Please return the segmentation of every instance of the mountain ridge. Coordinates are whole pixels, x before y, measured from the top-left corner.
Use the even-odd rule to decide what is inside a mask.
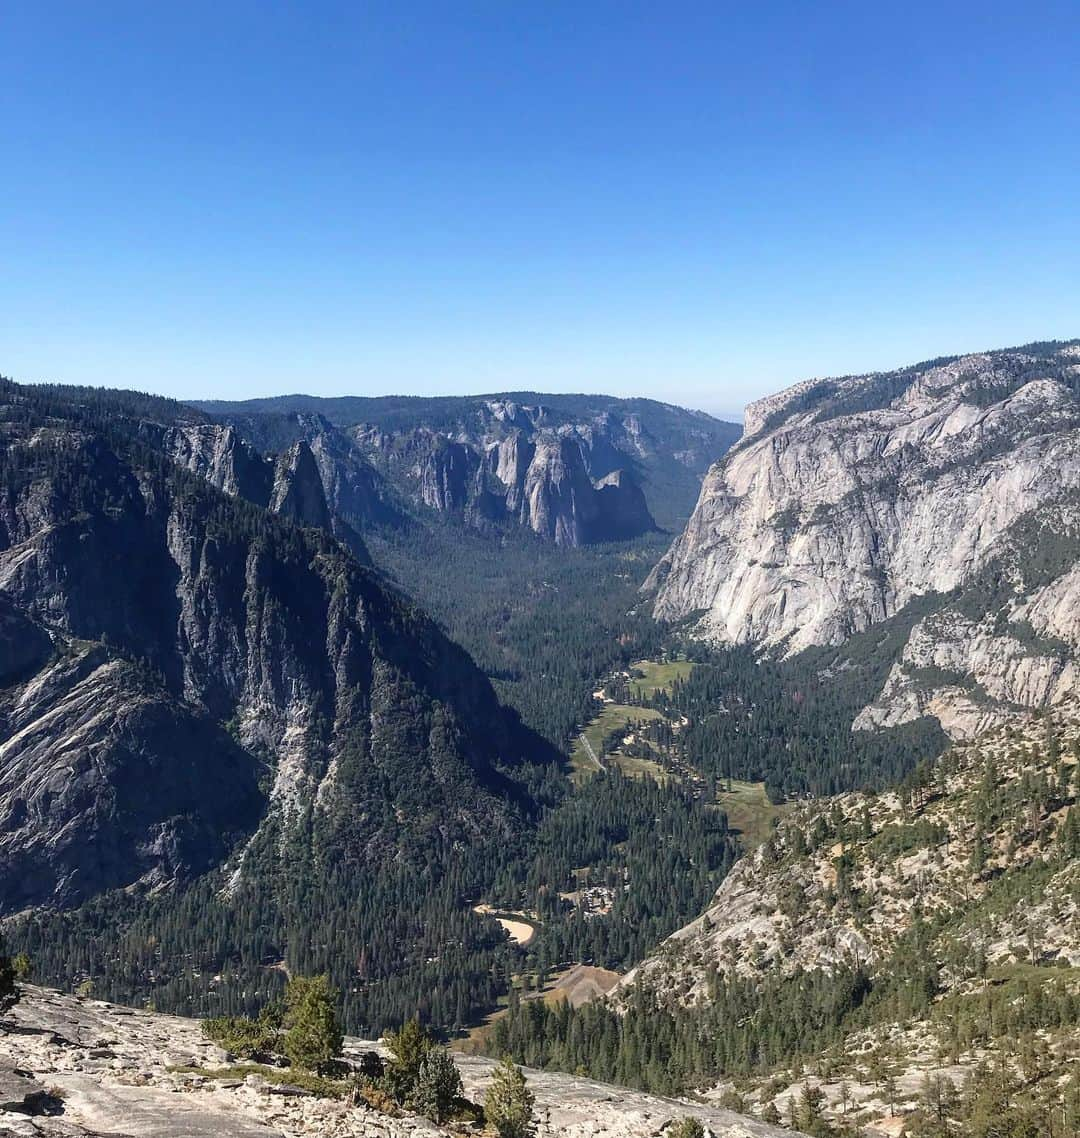
[[[159,733],[145,739],[130,698],[141,683],[160,714],[180,714],[218,740],[205,758],[245,755],[247,787],[213,791],[213,779],[191,778],[195,817],[220,803],[237,805],[242,831],[272,821],[286,832],[310,809],[339,818],[337,835],[363,862],[366,849],[392,852],[406,833],[443,832],[469,842],[505,832],[525,800],[501,772],[531,748],[538,759],[548,753],[499,706],[490,685],[465,654],[383,579],[320,529],[299,529],[287,517],[310,521],[303,503],[288,507],[289,487],[281,486],[283,510],[276,516],[219,489],[145,445],[144,419],[124,423],[113,413],[104,434],[54,388],[46,398],[7,383],[3,395],[5,501],[0,512],[0,584],[7,637],[25,643],[28,626],[43,650],[23,659],[5,696],[4,895],[10,904],[21,858],[41,840],[53,843],[65,822],[86,816],[99,845],[132,811],[103,803],[134,788],[123,764],[170,751]],[[99,873],[73,828],[63,838],[85,881],[78,890],[61,881],[23,900],[81,902],[103,889],[136,881],[140,857],[127,859],[128,878]],[[86,726],[57,734],[45,725],[78,716],[78,697],[93,712],[98,752],[117,755],[108,793],[87,804],[89,773],[102,767],[87,761]],[[22,792],[52,762],[48,802]],[[379,802],[388,793],[399,800],[406,822],[393,822]],[[434,822],[417,811],[426,798],[441,802]],[[134,833],[123,840],[151,851],[157,840]],[[307,485],[321,493],[309,451]],[[254,796],[264,803],[257,811],[241,806]],[[161,801],[165,819],[178,803]],[[159,713],[145,729],[160,733]]]
[[[196,401],[193,406],[235,426],[261,449],[278,449],[297,438],[297,425],[310,436],[309,416],[320,417],[326,433],[341,432],[407,505],[461,514],[480,527],[515,521],[551,540],[581,544],[620,539],[661,526],[682,524],[708,464],[738,437],[741,428],[708,415],[652,400],[590,395],[544,395],[522,392],[488,396],[402,397],[338,397],[291,396],[243,401]],[[535,486],[565,482],[570,493],[545,491],[543,504],[536,510]],[[566,521],[550,528],[544,515],[562,510]],[[624,472],[613,490],[600,484],[619,469]],[[608,508],[622,521],[613,528],[602,523]],[[579,467],[568,481],[555,467]],[[580,453],[580,461],[564,449],[571,442]],[[556,458],[550,444],[557,440],[563,452]]]
[[[873,375],[809,381],[750,405],[745,437],[708,472],[692,520],[648,578],[658,620],[690,620],[694,633],[713,642],[745,644],[789,655],[819,645],[836,645],[936,595],[944,613],[952,593],[969,594],[998,560],[1015,589],[975,615],[975,624],[985,619],[987,646],[977,662],[964,648],[949,651],[931,622],[916,633],[939,647],[911,648],[896,664],[924,694],[907,696],[909,712],[896,711],[903,676],[898,674],[859,726],[932,714],[957,735],[983,729],[1013,705],[1033,707],[1073,691],[1073,679],[1025,691],[1005,677],[1017,667],[1073,675],[1071,662],[1080,646],[1067,623],[1055,623],[1056,662],[1043,664],[1018,632],[1032,614],[1050,630],[1049,600],[1040,601],[1033,579],[1055,536],[1042,535],[1047,551],[1024,549],[1030,566],[1010,569],[1001,560],[1004,549],[1024,546],[1019,533],[1041,514],[1056,510],[1062,533],[1073,533],[1080,464],[1080,342],[1070,341],[954,358]],[[962,688],[993,688],[983,715]],[[932,668],[960,673],[961,683],[933,683]],[[1039,584],[1068,592],[1066,581]]]

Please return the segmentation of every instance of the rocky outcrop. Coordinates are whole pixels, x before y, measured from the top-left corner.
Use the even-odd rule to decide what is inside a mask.
[[[989,694],[991,702],[1036,706],[1072,690],[1074,671],[1065,659],[998,636],[1000,621],[1035,623],[1022,614],[1027,600],[1037,621],[1052,610],[1060,613],[1071,586],[1063,579],[1037,605],[1034,590],[1051,584],[1024,555],[1016,536],[1052,508],[1073,525],[1080,482],[1080,366],[1075,343],[974,355],[886,374],[807,382],[749,407],[746,437],[708,473],[691,522],[653,573],[646,587],[656,590],[655,615],[662,620],[692,619],[696,634],[718,643],[751,644],[790,655],[814,645],[834,645],[901,612],[917,598],[968,590],[968,625],[958,634],[957,620],[937,617],[918,626],[899,669],[956,673]],[[894,710],[869,712],[859,725],[898,721],[929,710],[935,696],[904,694],[906,710],[897,710],[902,678],[897,672],[883,698]],[[1015,593],[1008,598],[974,598],[970,587],[993,566],[1011,578]],[[956,716],[960,732],[978,729],[989,721],[968,711]],[[1080,551],[1079,541],[1064,556],[1053,553],[1061,573],[1072,568]]]
[[[548,758],[547,750],[502,711],[486,678],[432,623],[329,537],[286,520],[327,521],[311,449],[295,447],[275,488],[276,517],[219,491],[146,446],[141,426],[99,435],[78,404],[37,401],[33,390],[5,387],[4,490],[0,503],[0,645],[8,645],[0,711],[0,904],[7,912],[35,902],[74,903],[112,886],[180,880],[216,863],[258,823],[285,829],[311,809],[325,813],[322,839],[361,864],[394,855],[401,843],[432,832],[448,842],[486,841],[510,832],[521,806],[501,769],[526,756]]]
[[[555,545],[572,546],[632,538],[656,528],[643,494],[632,475],[624,470],[607,471],[594,481],[587,466],[588,447],[576,430],[522,430],[523,410],[499,405],[493,413],[496,422],[511,429],[501,437],[470,440],[452,439],[424,427],[395,436],[370,428],[357,428],[353,433],[358,446],[408,495],[432,510],[459,514],[475,524],[515,522]]]
[[[463,511],[469,504],[480,465],[478,457],[469,447],[433,434],[424,432],[425,443],[417,449],[423,452],[417,468],[420,498],[427,507],[443,512]]]
[[[297,439],[274,458],[264,458],[233,426],[213,423],[182,424],[169,427],[143,422],[139,433],[183,468],[206,480],[209,484],[234,497],[240,497],[300,524],[333,533],[361,562],[370,563],[365,545],[350,520],[367,519],[370,515],[358,502],[364,496],[358,488],[357,470],[362,467],[374,479],[376,474],[356,456],[343,456],[343,451],[352,451],[350,444],[335,440],[316,423],[305,422],[306,435]],[[328,486],[334,497],[328,497]]]
[[[574,546],[585,544],[594,529],[599,511],[595,498],[595,490],[586,472],[580,449],[573,440],[545,434],[537,439],[532,460],[527,470],[521,497],[521,519],[535,532],[556,544]]]
[[[552,456],[544,437],[573,442],[594,492],[607,477],[617,474],[620,493],[577,493],[579,512],[616,513],[591,527],[593,535],[576,538],[588,542],[635,536],[655,528],[654,517],[665,527],[683,524],[706,469],[738,436],[739,428],[706,415],[649,400],[623,400],[602,396],[531,394],[430,399],[398,397],[320,400],[300,395],[237,404],[213,403],[200,405],[224,421],[234,424],[263,453],[277,452],[301,437],[307,438],[320,464],[329,507],[363,533],[364,520],[393,507],[394,497],[408,509],[413,504],[459,516],[474,525],[513,524],[569,535],[581,529],[570,516],[554,528],[547,524],[554,505],[546,504],[543,519],[533,526],[531,512],[522,510],[526,481],[539,449]],[[374,467],[377,483],[367,474],[349,477],[360,484],[364,509],[354,515],[333,489],[333,466]],[[333,463],[323,464],[315,438],[332,440]],[[355,443],[351,458],[339,444],[344,437]],[[534,470],[533,483],[544,475]]]
[[[162,447],[173,461],[231,496],[242,497],[261,506],[267,506],[271,497],[274,478],[273,467],[232,427],[209,423],[202,423],[164,428],[148,422],[142,428],[144,435],[158,446]]]
[[[1075,655],[1080,643],[1043,642],[1021,634],[1019,625],[1001,622],[997,613],[976,621],[948,607],[916,623],[879,696],[855,718],[854,729],[878,729],[898,726],[929,715],[936,718],[953,739],[970,739],[996,725],[1015,719],[1018,712],[1061,703],[1080,691],[1080,673]]]
[[[358,450],[346,433],[333,425],[321,415],[296,415],[296,429],[310,448],[319,471],[328,508],[334,516],[347,524],[354,533],[361,533],[366,526],[375,524],[399,526],[403,519],[380,475]]]
[[[225,1053],[205,1039],[198,1021],[127,1008],[29,986],[10,1016],[15,1031],[0,1035],[0,1132],[75,1138],[104,1134],[156,1135],[162,1138],[281,1138],[421,1138],[446,1138],[462,1131],[440,1127],[412,1114],[392,1118],[362,1104],[302,1092],[286,1093],[285,1071],[279,1079],[252,1074],[241,1080],[232,1075]],[[696,1116],[715,1138],[779,1138],[792,1133],[708,1104],[667,1099],[558,1073],[526,1071],[535,1100],[534,1119],[538,1138],[654,1138],[674,1119]],[[490,1059],[456,1056],[467,1098],[482,1103],[495,1065]],[[343,1060],[352,1065],[377,1043],[346,1039]]]
[[[279,457],[275,467],[274,478],[269,504],[271,511],[301,525],[331,531],[332,517],[326,501],[320,473],[311,450],[306,442],[300,441]]]
[[[1046,960],[1074,966],[1080,961],[1080,903],[1073,891],[1080,876],[1080,863],[1056,849],[1077,794],[1070,778],[1062,782],[1057,758],[1080,743],[1080,704],[1072,700],[1038,722],[994,728],[956,746],[929,769],[884,794],[852,793],[800,804],[788,812],[769,841],[737,863],[701,916],[671,936],[645,962],[622,978],[609,997],[617,1003],[628,999],[638,981],[682,1004],[706,1003],[714,974],[754,978],[855,967],[881,969],[916,921],[926,921],[934,931],[930,960],[945,961],[938,980],[943,990],[967,991],[965,970],[976,940],[990,962],[1022,964],[1032,956],[1023,939],[1028,928],[1038,929]],[[1024,906],[983,906],[989,894],[1010,895],[1002,876],[1019,880],[1040,870],[1048,883]]]

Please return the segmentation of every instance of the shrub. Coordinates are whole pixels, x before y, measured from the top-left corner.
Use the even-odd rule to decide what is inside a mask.
[[[376,1083],[365,1080],[361,1077],[354,1086],[354,1102],[358,1100],[363,1101],[366,1105],[375,1110],[390,1116],[396,1116],[401,1113],[393,1095]]]
[[[265,1006],[256,1018],[241,1016],[223,1016],[204,1020],[201,1025],[204,1035],[237,1058],[260,1058],[274,1053],[279,1047],[282,1018],[280,1005],[275,1004]]]
[[[378,1052],[367,1050],[361,1057],[359,1065],[359,1074],[365,1081],[375,1082],[383,1076],[385,1065]]]
[[[668,1138],[704,1138],[704,1129],[702,1123],[695,1117],[686,1117],[670,1125],[667,1132]]]

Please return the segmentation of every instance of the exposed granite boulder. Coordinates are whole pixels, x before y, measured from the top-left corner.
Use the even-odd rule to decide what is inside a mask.
[[[25,1072],[15,1067],[0,1065],[0,1112],[11,1112],[32,1114],[40,1110],[48,1096],[46,1088]]]

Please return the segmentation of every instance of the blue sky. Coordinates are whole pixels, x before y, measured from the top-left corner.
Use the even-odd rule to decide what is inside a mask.
[[[439,393],[526,388],[641,394],[724,412],[803,377],[893,366],[944,353],[1080,335],[1080,7],[1075,3],[612,3],[583,0],[358,3],[73,3],[0,0],[0,371],[15,378],[121,385],[192,397],[240,397],[302,390],[319,394]]]

